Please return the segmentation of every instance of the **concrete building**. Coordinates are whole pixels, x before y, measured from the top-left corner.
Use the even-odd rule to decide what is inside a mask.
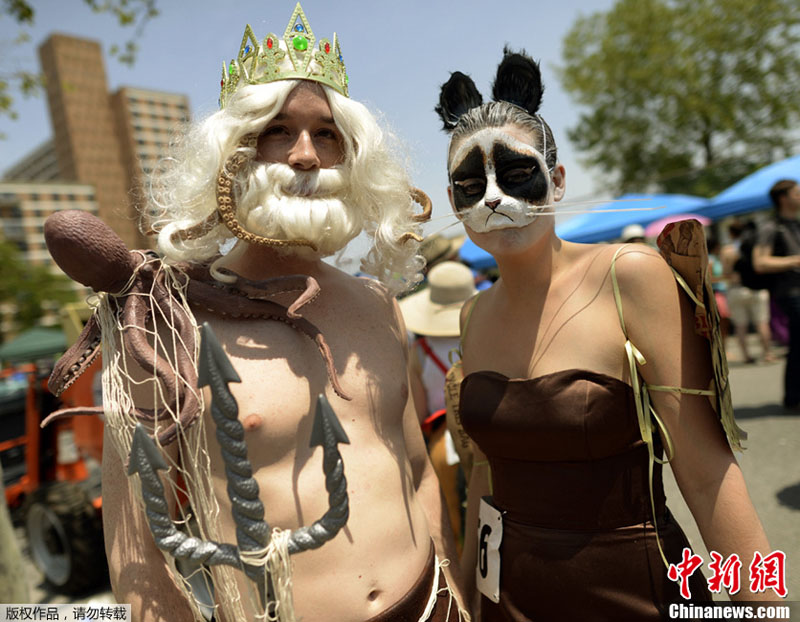
[[[53,263],[45,245],[43,232],[44,222],[54,212],[65,209],[80,209],[97,215],[99,211],[93,186],[85,184],[62,182],[0,182],[0,222],[2,222],[2,239],[16,246],[28,264],[48,265],[53,273],[61,273],[57,266]],[[10,305],[0,305],[0,332],[4,335],[14,334],[17,330],[14,320],[15,309]],[[53,325],[59,322],[58,309],[45,309],[46,313],[42,321],[43,325]],[[75,283],[76,296],[84,296],[89,293],[89,289]]]
[[[101,48],[97,42],[54,33],[39,48],[40,61],[45,75],[48,105],[53,129],[53,138],[37,148],[6,171],[4,181],[29,181],[36,182],[67,181],[93,185],[100,218],[115,230],[130,248],[146,247],[151,243],[139,232],[139,215],[144,179],[165,154],[172,136],[189,118],[189,105],[187,96],[124,86],[112,94],[108,90]]]
[[[53,141],[50,139],[25,156],[5,172],[4,179],[19,181],[48,182],[61,179],[60,171]]]
[[[53,134],[52,139],[37,147],[6,171],[0,184],[0,220],[5,238],[18,246],[28,262],[51,263],[42,235],[42,223],[50,213],[64,209],[84,209],[94,212],[118,234],[130,249],[152,247],[151,239],[140,233],[140,207],[143,202],[143,187],[146,177],[165,155],[172,136],[189,118],[188,98],[183,95],[126,87],[109,94],[101,48],[98,42],[54,33],[38,48],[45,83]]]
[[[143,192],[147,178],[156,166],[159,160],[167,154],[169,145],[175,133],[189,119],[188,100],[186,96],[135,88],[125,87],[112,94],[111,101],[123,165],[128,174],[129,208],[133,213],[138,213],[144,201]]]

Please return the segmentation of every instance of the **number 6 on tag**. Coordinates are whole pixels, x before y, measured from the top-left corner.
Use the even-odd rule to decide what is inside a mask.
[[[491,497],[483,497],[480,503],[478,529],[478,561],[476,569],[476,584],[480,592],[495,603],[499,603],[500,595],[499,585],[501,560],[499,551],[502,540],[502,513],[491,505]]]

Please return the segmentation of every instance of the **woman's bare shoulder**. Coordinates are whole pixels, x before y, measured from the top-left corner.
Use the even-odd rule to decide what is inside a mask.
[[[691,314],[691,309],[682,298],[681,291],[670,266],[656,249],[641,244],[629,245],[620,248],[615,260],[615,268],[619,295],[622,305],[624,320],[630,337],[642,340],[642,335],[646,333],[649,338],[660,333],[665,335],[669,333],[671,338],[676,337],[685,321],[684,315]]]
[[[620,287],[620,291],[624,296],[637,298],[647,295],[657,295],[665,289],[674,290],[675,280],[672,270],[658,250],[647,245],[641,244],[621,244],[616,246],[614,251],[616,255],[615,266],[616,276]]]

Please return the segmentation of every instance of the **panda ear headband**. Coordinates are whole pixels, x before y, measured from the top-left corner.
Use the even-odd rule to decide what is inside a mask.
[[[542,101],[543,89],[539,65],[523,51],[514,53],[505,46],[504,56],[498,67],[492,90],[492,99],[497,102],[506,102],[522,108],[532,116],[536,116]],[[457,126],[459,119],[471,109],[482,105],[483,98],[470,77],[456,70],[441,88],[439,103],[434,109],[442,120],[445,131],[450,132]]]

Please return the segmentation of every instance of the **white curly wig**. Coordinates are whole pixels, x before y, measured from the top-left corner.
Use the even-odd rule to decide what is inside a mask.
[[[216,196],[217,179],[221,169],[236,150],[241,150],[249,159],[234,177],[233,193],[238,205],[264,174],[265,163],[255,161],[254,149],[241,146],[243,137],[261,131],[282,108],[288,96],[301,81],[285,80],[262,85],[251,85],[240,88],[227,103],[226,107],[191,127],[173,146],[173,155],[163,161],[152,175],[147,212],[151,227],[158,233],[158,248],[168,262],[184,261],[201,262],[216,257],[235,237],[222,222],[197,239],[185,239],[179,234],[206,221],[217,209]],[[301,237],[312,240],[326,238],[323,255],[342,250],[362,229],[371,238],[372,247],[361,262],[361,270],[380,279],[392,293],[402,292],[419,283],[424,260],[418,255],[419,244],[414,240],[401,241],[401,236],[407,232],[419,233],[419,225],[412,220],[414,210],[409,179],[403,166],[390,150],[383,132],[368,108],[320,84],[328,100],[334,120],[343,138],[344,161],[341,168],[348,181],[342,200],[353,212],[346,224],[333,231],[327,220],[310,218],[291,227],[295,232],[302,231]],[[241,212],[241,204],[236,215],[240,223],[246,223],[249,215]]]

